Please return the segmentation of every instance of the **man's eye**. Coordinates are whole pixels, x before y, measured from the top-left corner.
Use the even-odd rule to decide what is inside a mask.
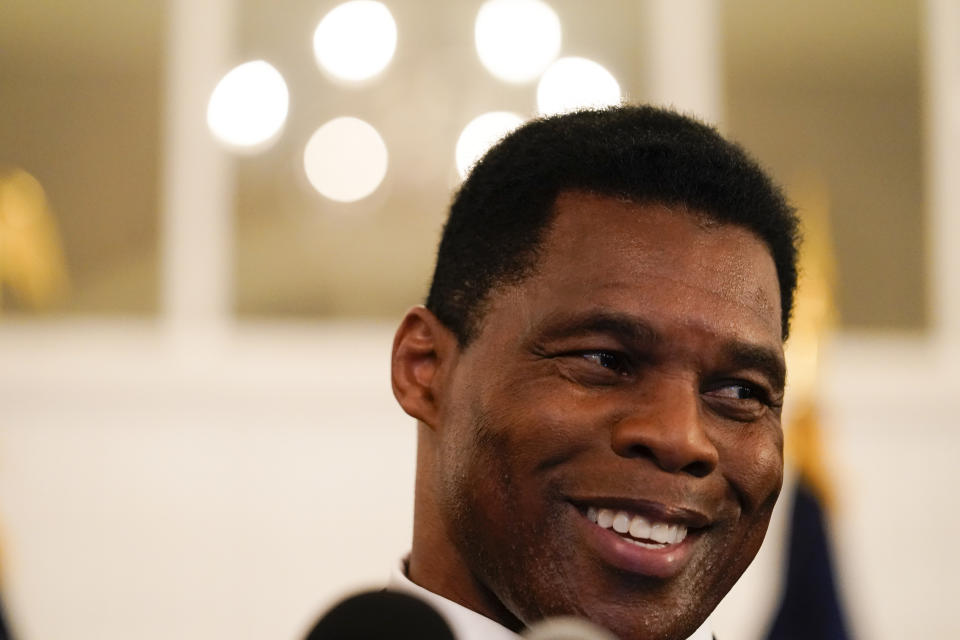
[[[768,408],[774,410],[778,409],[778,405],[773,402],[770,395],[764,387],[744,381],[724,381],[711,386],[703,391],[703,395],[710,405],[719,413],[735,420],[744,421],[750,421],[755,420],[762,416]]]
[[[617,373],[626,373],[627,369],[627,365],[624,358],[618,354],[604,351],[597,351],[593,352],[584,352],[580,354],[581,357],[599,366]]]
[[[706,392],[707,394],[715,397],[738,400],[742,400],[755,399],[760,400],[760,393],[753,387],[749,385],[736,383],[731,383]]]

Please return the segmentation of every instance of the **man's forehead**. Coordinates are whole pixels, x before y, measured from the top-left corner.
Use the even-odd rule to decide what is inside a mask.
[[[704,308],[702,301],[709,298],[722,299],[713,303],[715,308],[734,314],[746,312],[765,326],[764,332],[775,331],[780,338],[780,296],[776,270],[768,246],[752,232],[740,226],[722,223],[687,207],[640,203],[621,198],[576,191],[562,193],[557,200],[554,219],[543,239],[531,275],[513,286],[499,287],[489,301],[495,305],[568,305],[590,304],[626,308],[634,303],[655,302],[676,310]],[[745,311],[731,311],[729,307],[741,307]]]
[[[540,255],[554,253],[560,265],[584,243],[605,244],[612,250],[637,249],[627,256],[630,260],[656,264],[666,252],[693,262],[700,261],[705,270],[715,272],[743,271],[751,266],[748,261],[763,262],[776,275],[772,252],[766,242],[751,230],[741,225],[722,221],[706,212],[683,205],[631,200],[627,198],[580,191],[564,191],[557,197],[552,220],[542,243]]]

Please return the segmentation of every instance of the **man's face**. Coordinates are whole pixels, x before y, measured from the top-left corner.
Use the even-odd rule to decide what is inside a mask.
[[[778,282],[770,252],[756,236],[740,227],[707,223],[693,213],[578,193],[561,194],[533,275],[518,284],[493,291],[477,337],[459,354],[440,402],[438,500],[442,522],[473,582],[483,586],[524,624],[559,613],[585,616],[625,638],[684,638],[703,621],[752,560],[762,541],[781,484],[783,364]]]

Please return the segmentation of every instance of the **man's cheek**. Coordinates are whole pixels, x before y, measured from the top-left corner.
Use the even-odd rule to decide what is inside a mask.
[[[774,498],[778,495],[782,485],[783,475],[783,461],[782,446],[771,442],[764,446],[759,448],[754,459],[754,463],[749,469],[750,475],[761,488],[760,493],[772,495]]]
[[[748,514],[752,514],[758,511],[771,511],[780,493],[780,489],[783,484],[783,460],[781,456],[770,453],[758,452],[755,458],[745,461],[737,474],[744,511]]]
[[[771,509],[781,489],[783,476],[783,456],[778,446],[771,442],[763,442],[751,447],[742,447],[721,456],[724,473],[733,486],[740,499],[744,511],[748,514],[764,509]]]

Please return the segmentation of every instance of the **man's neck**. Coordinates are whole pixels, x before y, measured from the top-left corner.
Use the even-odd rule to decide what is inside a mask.
[[[518,633],[524,626],[469,570],[463,562],[458,559],[443,558],[441,549],[447,548],[439,545],[418,545],[415,534],[413,548],[406,569],[406,575],[414,583],[428,590],[478,613]],[[433,553],[423,553],[423,548],[435,550]]]

